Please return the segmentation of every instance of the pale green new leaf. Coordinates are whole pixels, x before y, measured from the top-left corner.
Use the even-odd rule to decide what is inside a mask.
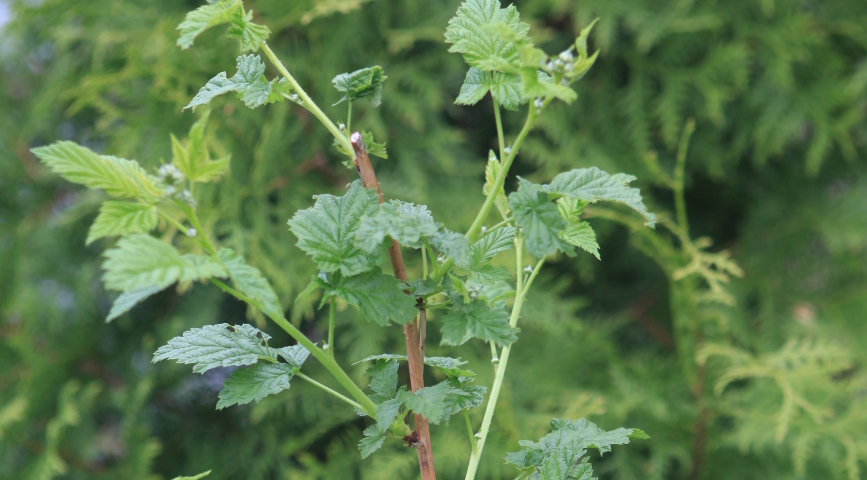
[[[124,292],[114,301],[105,322],[110,322],[130,310],[136,305],[151,296],[163,290],[166,286],[150,286]]]
[[[461,345],[473,337],[480,339],[486,342],[495,342],[502,346],[509,345],[518,339],[515,332],[508,323],[508,316],[502,304],[491,308],[483,301],[475,300],[470,303],[454,305],[442,319],[442,337],[441,344],[446,345]]]
[[[123,291],[131,291],[147,287],[165,287],[177,281],[191,281],[198,278],[225,277],[228,273],[223,266],[207,257],[194,255],[182,255],[171,245],[145,234],[134,234],[119,241],[115,247],[105,252],[106,260],[102,265],[106,271],[103,277],[107,289]]]
[[[464,235],[447,230],[442,226],[440,231],[430,237],[430,244],[437,250],[443,253],[448,258],[452,258],[457,264],[465,264],[470,253],[470,248],[469,241]]]
[[[300,368],[309,356],[311,352],[301,345],[293,345],[276,349],[276,353],[286,361],[290,365],[294,367]]]
[[[242,2],[239,0],[222,0],[214,3],[202,6],[187,14],[184,21],[176,28],[181,32],[176,44],[183,49],[187,49],[193,44],[196,37],[207,29],[212,27],[231,22],[235,16],[239,16],[242,8]]]
[[[394,398],[397,392],[398,374],[399,365],[397,361],[393,360],[386,360],[382,361],[376,361],[372,367],[368,369],[367,374],[371,377],[369,388],[374,391],[376,395],[371,398],[375,402],[380,403]]]
[[[240,46],[241,52],[251,51],[254,52],[258,50],[264,42],[268,39],[271,32],[267,27],[252,23],[253,12],[252,10],[243,15],[234,15],[231,20],[231,25],[228,32],[228,38],[237,38],[240,42]]]
[[[379,65],[358,70],[351,73],[344,73],[336,76],[332,81],[334,88],[345,95],[333,105],[339,104],[345,101],[353,102],[358,99],[367,98],[372,103],[374,107],[378,107],[381,103],[382,89],[382,84],[388,77],[384,75],[383,70]]]
[[[516,230],[514,227],[501,227],[484,235],[471,246],[467,267],[472,270],[476,270],[481,268],[492,260],[498,253],[509,250],[513,247]]]
[[[264,278],[258,269],[249,265],[231,249],[224,248],[217,251],[217,256],[228,270],[229,275],[240,292],[258,302],[262,307],[263,312],[270,317],[283,317],[283,308],[278,298],[267,279]]]
[[[417,249],[423,247],[422,238],[437,234],[439,230],[426,206],[393,200],[389,203],[379,205],[378,211],[374,214],[361,219],[361,223],[356,233],[356,245],[367,252],[372,253],[382,244],[386,236],[390,237],[403,246]]]
[[[573,247],[561,237],[568,224],[566,220],[562,218],[556,206],[551,200],[548,194],[539,186],[519,177],[519,188],[509,196],[509,205],[514,213],[517,226],[521,228],[527,250],[533,257],[540,259],[552,254],[559,250],[569,255],[573,254]]]
[[[485,171],[485,177],[486,181],[483,187],[483,192],[486,197],[494,187],[497,178],[502,168],[501,160],[498,160],[494,151],[490,149]],[[503,186],[500,186],[495,196],[494,204],[497,208],[503,218],[507,217],[509,213],[509,208],[508,203]]]
[[[446,43],[452,44],[448,52],[461,53],[468,64],[481,70],[487,71],[501,69],[518,60],[518,54],[513,42],[503,40],[500,36],[489,28],[497,24],[504,24],[516,38],[526,39],[529,28],[527,24],[520,22],[517,10],[513,5],[502,9],[499,0],[466,0],[459,8],[455,17],[450,20],[445,35]]]
[[[197,475],[193,476],[182,476],[176,477],[172,480],[199,480],[205,477],[211,473],[211,469],[209,471],[201,473]]]
[[[158,212],[156,206],[147,204],[118,201],[105,201],[101,207],[99,214],[89,230],[86,242],[86,246],[98,239],[113,236],[125,236],[135,233],[147,233],[156,227],[158,223]]]
[[[653,227],[657,219],[654,214],[649,212],[643,202],[639,189],[628,187],[629,182],[636,180],[634,176],[623,174],[611,175],[595,167],[576,169],[556,175],[548,188],[549,193],[575,198],[591,203],[602,200],[620,203],[630,207],[644,217],[646,225]]]
[[[291,90],[285,82],[275,79],[268,81],[264,74],[266,67],[258,55],[249,54],[237,57],[237,73],[228,79],[226,72],[222,72],[211,79],[196,95],[184,109],[207,104],[217,96],[231,92],[236,92],[238,97],[250,108],[256,108],[267,103],[272,103],[276,101],[282,101],[283,97],[274,93],[287,93]]]
[[[473,105],[480,101],[489,91],[498,103],[509,110],[517,110],[522,102],[521,80],[518,76],[509,73],[481,71],[471,66],[467,74],[455,104],[462,105]]]
[[[220,410],[233,405],[243,405],[255,400],[257,403],[266,396],[278,393],[289,388],[291,379],[294,375],[293,366],[280,363],[259,363],[249,368],[242,368],[234,371],[229,378],[225,380],[223,387],[218,395],[219,399],[216,409]]]
[[[102,189],[110,196],[118,198],[134,198],[149,203],[154,203],[164,194],[157,184],[157,180],[145,172],[137,162],[112,156],[100,155],[84,147],[68,141],[61,141],[50,145],[31,149],[33,153],[54,172],[71,182],[81,184],[93,189]]]
[[[598,259],[601,259],[599,252],[599,246],[596,239],[596,235],[590,224],[584,221],[570,222],[561,234],[562,238],[569,243],[580,248],[593,255]]]
[[[350,277],[339,275],[332,276],[331,283],[325,289],[324,296],[336,296],[358,308],[362,316],[368,321],[386,327],[390,321],[400,324],[404,324],[413,320],[418,312],[415,299],[402,291],[402,284],[395,278],[377,271],[369,271]]]
[[[434,424],[438,424],[442,421],[446,411],[446,398],[451,389],[451,387],[448,382],[444,382],[431,387],[424,387],[418,390],[414,393],[406,390],[401,390],[396,397],[408,408],[416,414],[420,415]]]
[[[385,432],[398,416],[400,412],[401,407],[403,404],[400,399],[395,398],[395,399],[388,400],[381,403],[377,406],[376,419],[376,427],[381,431]]]
[[[205,182],[213,180],[223,174],[229,166],[230,156],[217,160],[211,160],[205,141],[205,131],[210,111],[206,111],[193,125],[189,132],[189,138],[186,146],[181,145],[175,136],[171,134],[172,150],[173,156],[172,163],[188,179],[195,182]]]
[[[270,336],[249,325],[237,325],[219,324],[190,329],[179,337],[175,337],[155,352],[153,362],[164,360],[174,360],[183,364],[193,364],[193,372],[202,373],[217,367],[240,366],[252,365],[261,359],[276,363],[277,353],[266,344]]]
[[[360,181],[356,181],[344,196],[319,195],[313,208],[298,211],[288,223],[291,231],[298,239],[298,247],[311,256],[315,264],[325,272],[340,272],[345,276],[355,275],[371,269],[376,265],[378,258],[367,253],[355,245],[356,232],[360,226],[362,217],[374,214],[379,208],[378,198],[375,192],[364,188]]]
[[[385,439],[385,434],[378,429],[376,425],[372,425],[363,430],[364,438],[359,442],[358,446],[362,459],[366,458],[381,447]]]

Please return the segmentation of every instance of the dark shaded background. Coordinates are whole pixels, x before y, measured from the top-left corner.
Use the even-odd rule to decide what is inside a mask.
[[[590,165],[634,174],[654,212],[672,212],[672,195],[667,186],[681,130],[689,117],[697,123],[688,154],[686,196],[692,238],[712,238],[710,253],[728,249],[745,274],[725,286],[731,304],[707,298],[708,285],[697,275],[678,280],[677,272],[695,259],[665,229],[631,232],[634,226],[602,218],[590,220],[600,237],[602,262],[587,255],[553,260],[537,281],[510,364],[479,478],[514,478],[501,457],[522,439],[538,439],[552,417],[588,417],[604,428],[638,427],[652,435],[649,440],[593,460],[602,479],[721,479],[862,478],[867,458],[867,378],[863,366],[867,353],[867,250],[867,2],[847,0],[581,0],[516,1],[538,45],[559,52],[593,19],[599,17],[590,45],[601,50],[598,62],[578,88],[579,100],[547,109],[513,170],[540,182],[563,170]],[[102,290],[99,264],[106,242],[83,246],[101,197],[51,175],[29,152],[29,148],[65,138],[154,167],[170,155],[169,133],[183,135],[197,116],[180,110],[217,71],[233,71],[237,44],[209,31],[187,52],[175,47],[175,25],[200,2],[169,0],[6,0],[9,16],[0,37],[0,479],[160,479],[212,469],[216,479],[417,478],[416,456],[394,443],[362,463],[355,447],[365,423],[342,404],[304,383],[254,405],[215,412],[216,395],[228,371],[193,374],[183,365],[149,363],[153,351],[168,339],[202,324],[253,322],[286,344],[287,337],[212,287],[197,285],[183,295],[167,291],[110,325],[103,322],[115,294]],[[459,55],[448,54],[442,35],[458,1],[253,0],[246,3],[273,32],[271,45],[318,103],[328,106],[339,98],[329,81],[339,73],[379,63],[388,75],[381,108],[357,107],[353,121],[386,140],[391,158],[376,165],[386,195],[426,204],[454,230],[465,230],[482,200],[481,183],[487,150],[497,144],[490,99],[470,108],[452,105],[467,69]],[[322,338],[323,323],[312,302],[292,302],[314,272],[285,226],[286,220],[317,192],[338,192],[355,174],[343,167],[326,130],[303,111],[281,103],[251,111],[229,97],[215,102],[211,120],[212,143],[232,155],[231,175],[204,192],[199,215],[223,244],[240,252],[270,278],[291,317],[311,338]],[[402,351],[401,330],[371,326],[342,311],[338,316],[337,354],[344,366],[373,353]],[[464,424],[435,428],[433,441],[437,470],[443,479],[461,478],[470,452]],[[493,378],[487,346],[475,343],[459,352],[488,386]],[[507,113],[506,130],[515,135],[523,115]],[[432,337],[430,354],[453,354]],[[697,351],[712,355],[704,368],[696,364]],[[713,387],[726,378],[736,380],[720,393]],[[363,366],[347,370],[363,383]],[[311,361],[310,376],[324,373]],[[338,119],[344,107],[327,111]]]

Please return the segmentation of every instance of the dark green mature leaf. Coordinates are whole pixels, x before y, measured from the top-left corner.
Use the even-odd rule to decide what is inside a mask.
[[[369,254],[356,246],[356,233],[361,223],[362,217],[374,214],[379,208],[378,198],[375,192],[364,188],[360,181],[356,181],[344,196],[319,195],[313,208],[298,211],[289,222],[290,230],[298,239],[297,246],[310,255],[317,266],[325,272],[340,272],[345,276],[351,276],[370,270],[376,265],[377,257]]]
[[[181,32],[176,44],[183,49],[187,49],[193,44],[196,37],[207,29],[212,27],[231,22],[233,18],[239,15],[242,9],[242,2],[239,0],[221,0],[214,3],[202,6],[187,14],[184,21],[176,28]]]
[[[279,82],[276,78],[270,81],[265,76],[265,66],[259,55],[248,54],[237,57],[237,72],[232,78],[228,78],[226,72],[221,72],[210,80],[196,95],[184,109],[191,108],[207,104],[216,97],[231,92],[236,92],[238,98],[242,100],[249,108],[256,108],[265,104],[280,101],[284,98],[280,93],[287,94],[292,90],[281,78]]]
[[[385,439],[385,434],[378,429],[376,425],[371,425],[363,431],[364,437],[359,443],[358,446],[362,459],[366,458],[381,447]]]
[[[583,418],[576,421],[555,419],[551,421],[552,431],[538,442],[521,441],[522,451],[507,453],[506,461],[523,469],[537,468],[539,472],[538,478],[534,475],[529,477],[549,480],[581,480],[590,478],[592,471],[586,458],[582,460],[588,448],[596,448],[602,453],[610,452],[612,445],[628,444],[631,439],[644,439],[649,438],[642,430],[621,428],[607,432]]]
[[[237,370],[224,382],[223,387],[219,393],[219,400],[216,408],[220,410],[233,405],[243,405],[255,400],[257,403],[266,396],[278,393],[289,388],[291,379],[294,375],[293,366],[280,363],[259,363],[249,368],[242,368]]]
[[[486,342],[494,342],[502,346],[508,345],[517,340],[516,332],[509,326],[507,313],[501,304],[491,309],[484,301],[475,300],[467,304],[459,303],[453,306],[442,319],[442,345],[461,345],[473,337],[480,339]]]
[[[153,362],[164,360],[175,360],[179,363],[194,365],[193,372],[202,373],[217,367],[240,366],[252,365],[261,359],[275,363],[277,359],[277,352],[266,344],[270,336],[249,325],[238,325],[218,324],[191,329],[179,337],[175,337],[155,352]]]
[[[258,50],[264,42],[268,39],[271,31],[266,27],[252,22],[253,12],[252,10],[243,15],[239,14],[234,15],[231,20],[231,25],[228,32],[228,38],[237,38],[240,42],[240,46],[241,52],[251,51],[254,52]]]
[[[379,430],[385,432],[398,416],[403,403],[400,399],[395,398],[395,399],[388,400],[381,403],[377,406],[376,419],[376,425]]]
[[[217,252],[218,257],[228,270],[229,275],[240,292],[260,303],[265,314],[274,317],[283,317],[282,305],[267,279],[264,278],[258,269],[247,264],[244,259],[230,249],[224,248]]]
[[[99,214],[89,230],[86,242],[86,246],[98,239],[113,236],[125,236],[135,233],[146,233],[157,227],[158,221],[158,212],[156,206],[141,203],[117,201],[105,201],[101,207]]]
[[[119,241],[115,247],[105,252],[106,260],[102,265],[106,271],[103,277],[107,289],[130,291],[151,287],[165,287],[177,281],[182,282],[214,277],[222,278],[229,275],[224,266],[204,256],[187,254],[183,256],[171,245],[145,234],[134,234]]]
[[[326,286],[324,296],[336,296],[357,307],[364,318],[368,321],[386,327],[390,321],[400,324],[412,321],[418,313],[415,299],[402,291],[402,283],[392,276],[386,275],[378,271],[369,271],[350,277],[345,277],[341,275],[333,275],[331,279],[332,283]]]
[[[561,234],[567,226],[566,220],[562,218],[548,194],[537,185],[519,177],[519,187],[517,191],[509,195],[509,205],[515,216],[516,223],[522,230],[528,252],[534,257],[540,259],[552,254],[559,250],[569,255],[573,255],[573,246],[563,239]]]
[[[171,162],[188,179],[194,182],[208,182],[220,176],[228,169],[230,156],[215,160],[211,159],[205,141],[205,128],[211,111],[206,111],[193,125],[189,132],[189,138],[186,146],[182,146],[175,136],[171,135],[173,157]]]
[[[154,203],[162,197],[163,193],[156,178],[146,173],[137,162],[112,156],[100,155],[84,147],[68,141],[61,141],[50,145],[31,149],[33,153],[54,172],[71,182],[81,184],[89,188],[103,190],[112,197],[138,199],[147,203]]]
[[[462,105],[473,105],[480,101],[489,91],[498,103],[509,110],[517,110],[522,102],[522,96],[521,78],[509,73],[481,71],[471,66],[467,74],[455,104]]]
[[[151,296],[163,290],[166,286],[150,286],[124,292],[114,301],[105,322],[110,322],[132,309],[136,305]]]
[[[399,363],[394,360],[379,360],[372,367],[368,369],[367,374],[371,377],[369,388],[375,392],[374,401],[379,403],[394,398],[397,391],[398,375]]]
[[[389,203],[380,204],[377,212],[362,219],[356,234],[356,246],[370,253],[375,252],[387,236],[404,246],[417,249],[423,247],[422,238],[435,235],[439,232],[440,228],[434,221],[426,206],[393,200]]]
[[[345,95],[333,105],[336,105],[348,100],[350,102],[363,98],[368,98],[375,108],[381,104],[382,88],[382,83],[388,78],[384,75],[383,70],[379,65],[358,70],[351,73],[344,73],[336,76],[332,81],[334,88]]]
[[[447,380],[451,388],[445,399],[445,404],[444,421],[448,425],[450,417],[461,412],[472,408],[476,408],[484,402],[484,397],[487,392],[487,388],[483,386],[471,385],[472,379],[468,379],[464,377],[452,377]]]
[[[446,42],[452,44],[448,52],[461,53],[468,64],[483,71],[498,70],[518,60],[518,54],[513,42],[504,41],[499,35],[491,30],[491,26],[502,24],[510,30],[518,38],[526,39],[530,27],[519,20],[517,9],[512,5],[504,9],[498,0],[466,0],[459,8],[455,17],[450,20],[445,34]]]
[[[406,390],[401,390],[396,397],[408,408],[416,414],[419,414],[434,424],[439,424],[443,419],[446,412],[446,398],[452,388],[447,381],[431,387],[424,387],[418,390],[414,393]]]

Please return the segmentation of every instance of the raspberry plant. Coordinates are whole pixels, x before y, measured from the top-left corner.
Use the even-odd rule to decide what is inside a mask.
[[[121,237],[105,254],[105,287],[121,292],[106,318],[109,322],[168,286],[204,280],[265,315],[298,342],[294,346],[270,346],[270,335],[251,325],[208,325],[188,331],[157,350],[152,361],[171,360],[189,365],[198,374],[219,367],[236,367],[218,395],[217,409],[249,403],[288,389],[295,378],[318,386],[371,420],[357,446],[364,459],[388,441],[402,441],[416,450],[422,479],[436,478],[429,429],[459,416],[466,422],[471,453],[466,478],[475,479],[513,346],[519,339],[518,324],[524,302],[547,257],[555,254],[576,255],[576,247],[600,259],[593,227],[581,217],[587,205],[605,201],[636,212],[646,227],[656,224],[628,174],[610,174],[596,168],[575,169],[555,175],[548,184],[538,184],[519,177],[517,190],[507,195],[503,185],[526,138],[552,101],[572,102],[578,97],[573,87],[593,65],[597,55],[588,52],[589,24],[569,48],[553,57],[533,45],[515,7],[502,8],[498,0],[469,0],[462,5],[444,33],[451,52],[461,54],[470,67],[456,103],[471,106],[492,95],[499,149],[490,152],[482,190],[485,198],[469,230],[462,235],[437,222],[428,207],[394,199],[385,203],[369,155],[387,158],[386,149],[368,131],[352,131],[352,104],[364,100],[376,108],[382,101],[386,75],[378,65],[335,76],[333,83],[347,109],[345,120],[335,123],[314,102],[267,44],[270,29],[255,22],[240,0],[218,0],[190,12],[179,28],[178,46],[187,50],[204,30],[227,24],[229,37],[239,39],[241,52],[235,74],[219,73],[206,83],[185,108],[206,107],[213,98],[233,92],[249,108],[286,101],[311,113],[334,136],[334,146],[361,176],[339,195],[319,194],[311,207],[298,211],[287,223],[300,248],[320,270],[300,296],[319,295],[329,318],[327,342],[319,345],[285,319],[284,308],[265,276],[231,249],[222,247],[197,216],[196,185],[217,181],[230,168],[229,156],[215,158],[205,134],[210,113],[205,109],[183,142],[171,136],[172,160],[150,174],[135,161],[99,154],[72,142],[60,142],[32,150],[46,165],[69,181],[104,191],[112,200],[105,201],[89,233],[87,243],[110,237]],[[538,442],[521,441],[522,449],[506,456],[521,479],[589,479],[594,474],[587,453],[591,447],[603,453],[634,438],[648,438],[641,430],[621,428],[606,432],[587,420],[553,420],[550,432]],[[360,360],[370,364],[368,388],[357,385],[334,359],[335,311],[339,303],[351,305],[371,328],[404,328],[406,354],[383,353]],[[461,358],[424,356],[429,319],[439,324],[442,345],[455,348],[474,340],[489,344],[496,375],[491,387],[477,385]],[[301,371],[310,356],[319,361],[342,388],[340,393]],[[500,110],[527,112],[520,132],[507,143]],[[493,264],[494,257],[514,249],[514,273]],[[446,379],[436,385],[424,386],[424,366],[438,370]],[[409,279],[403,255],[421,265],[422,277]],[[473,425],[467,412],[485,405],[481,426]],[[400,385],[398,372],[403,361],[408,364],[410,385]],[[260,51],[278,73],[270,77]],[[389,258],[392,274],[380,267]],[[495,208],[500,220],[489,219]]]

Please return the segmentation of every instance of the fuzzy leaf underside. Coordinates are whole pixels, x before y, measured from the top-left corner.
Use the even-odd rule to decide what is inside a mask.
[[[347,277],[371,270],[376,264],[377,259],[355,245],[356,232],[360,226],[362,217],[374,214],[378,208],[378,198],[374,192],[363,187],[357,180],[343,196],[319,195],[313,207],[297,212],[289,222],[290,230],[298,239],[297,246],[310,256],[319,269],[326,272],[339,272]]]

